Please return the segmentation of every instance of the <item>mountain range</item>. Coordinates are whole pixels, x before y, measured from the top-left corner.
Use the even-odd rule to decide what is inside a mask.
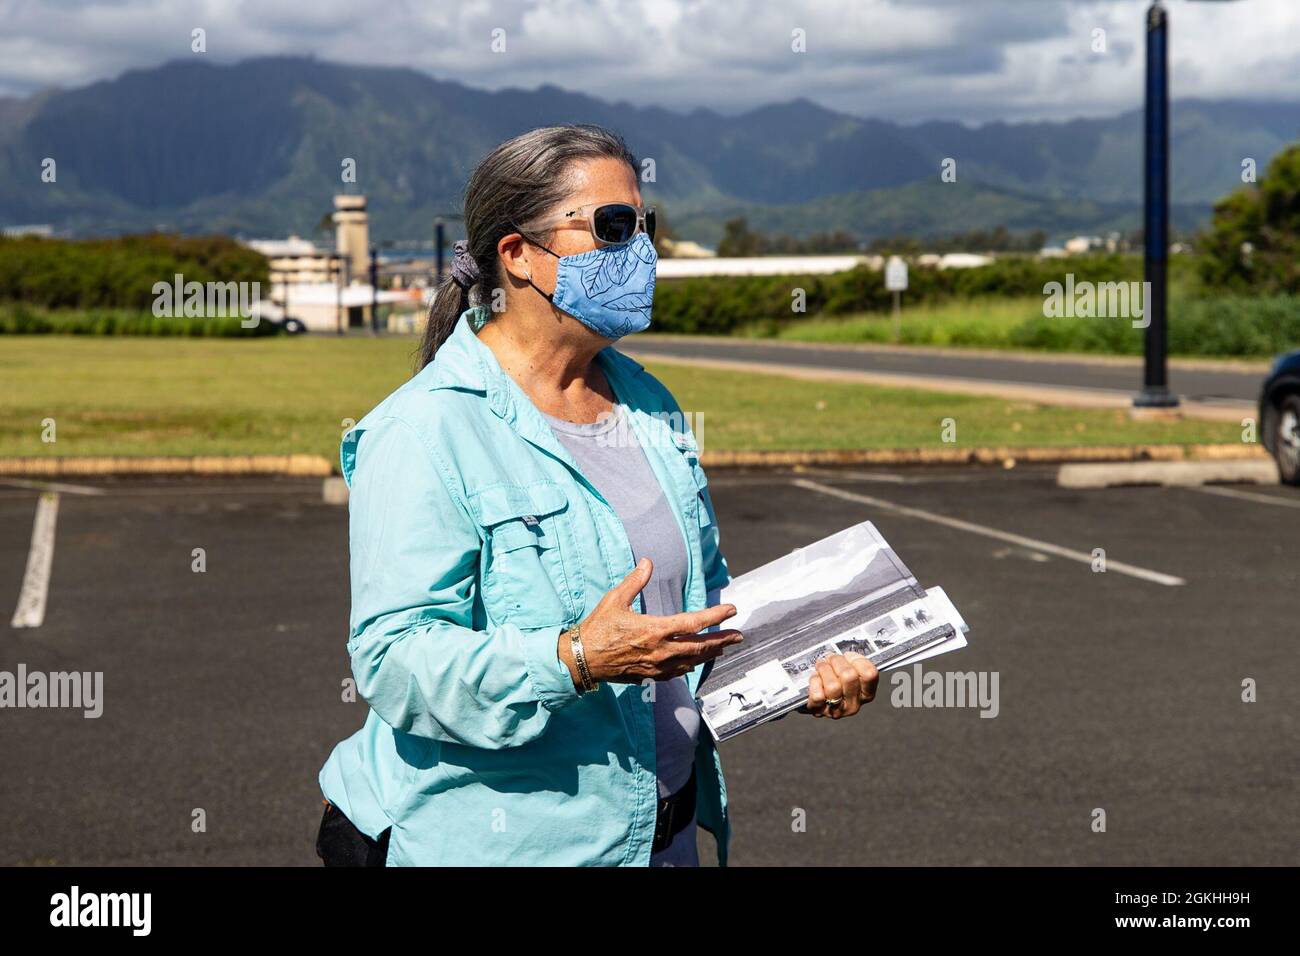
[[[841,229],[863,238],[903,234],[935,236],[1005,225],[1014,230],[1042,229],[1052,235],[1134,228],[1140,224],[1142,127],[1140,110],[1105,119],[967,126],[949,122],[900,124],[835,112],[804,99],[780,102],[733,116],[699,108],[688,113],[616,103],[556,87],[487,91],[401,68],[346,65],[299,57],[272,57],[221,65],[197,56],[74,89],[45,91],[26,98],[0,98],[0,224],[46,223],[71,234],[98,235],[155,228],[252,236],[314,235],[337,190],[344,158],[356,160],[357,190],[369,196],[373,236],[394,240],[428,239],[434,216],[456,212],[466,177],[478,158],[504,138],[534,126],[565,122],[595,122],[621,131],[637,155],[655,160],[655,182],[644,187],[679,237],[716,243],[725,219],[743,214],[758,230],[803,235]],[[1215,200],[1239,185],[1243,158],[1255,159],[1262,173],[1273,154],[1300,137],[1300,104],[1187,100],[1173,104],[1174,226],[1189,229],[1205,221]],[[957,183],[939,181],[944,159],[956,159]],[[42,182],[42,162],[55,159],[55,182]]]

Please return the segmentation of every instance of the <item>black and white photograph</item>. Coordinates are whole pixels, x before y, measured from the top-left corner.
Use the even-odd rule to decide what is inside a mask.
[[[891,646],[894,642],[893,638],[900,628],[892,615],[887,615],[879,619],[869,622],[861,627],[862,639],[868,642],[873,650],[879,650]]]
[[[778,663],[790,681],[806,686],[810,674],[814,670],[817,662],[837,652],[836,646],[831,640],[813,645],[808,649],[787,658],[779,658]],[[773,652],[779,652],[781,648],[773,648]],[[770,665],[762,664],[756,670]]]
[[[742,728],[750,725],[749,715],[755,712],[764,713],[768,705],[764,701],[762,691],[746,676],[706,695],[700,699],[702,716],[711,728],[716,728],[715,735],[731,731],[737,732]]]
[[[965,620],[953,605],[942,587],[934,587],[927,590],[925,598],[894,613],[888,619],[894,623],[893,633],[897,635],[882,642],[850,635],[849,640],[835,641],[842,654],[851,651],[867,654],[883,671],[912,664],[966,647],[968,642],[965,636],[969,629]],[[909,636],[899,635],[898,617],[910,615],[915,622],[927,624],[927,629]],[[863,650],[858,646],[868,642],[877,645],[871,650]],[[866,628],[881,628],[875,621]]]
[[[766,708],[780,707],[795,700],[801,701],[805,700],[806,677],[801,681],[798,675],[791,673],[790,669],[785,661],[770,661],[750,670],[747,674],[748,679],[761,695]],[[844,653],[843,648],[838,648],[830,653]]]

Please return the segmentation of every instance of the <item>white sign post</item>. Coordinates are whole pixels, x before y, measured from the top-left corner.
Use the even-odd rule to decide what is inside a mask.
[[[908,289],[908,267],[906,261],[898,256],[891,256],[887,262],[885,269],[885,288],[893,293],[893,337],[896,342],[901,339],[901,293]]]

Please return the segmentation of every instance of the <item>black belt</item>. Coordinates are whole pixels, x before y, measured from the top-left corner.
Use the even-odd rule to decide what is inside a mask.
[[[690,777],[685,785],[675,793],[658,801],[655,830],[651,851],[657,853],[667,849],[671,845],[673,838],[690,824],[695,819],[696,805],[696,774],[693,766]]]

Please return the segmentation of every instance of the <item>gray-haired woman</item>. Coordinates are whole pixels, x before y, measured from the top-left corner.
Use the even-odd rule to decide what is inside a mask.
[[[350,488],[352,607],[349,652],[359,690],[371,707],[363,728],[337,746],[319,776],[327,804],[317,848],[327,863],[386,864],[696,865],[696,823],[714,833],[724,862],[729,827],[720,765],[693,698],[704,668],[741,634],[719,627],[736,609],[715,602],[729,575],[697,446],[671,393],[611,343],[649,325],[655,281],[654,210],[643,206],[634,159],[619,136],[589,125],[535,129],[498,146],[475,168],[465,198],[466,239],[432,304],[418,372],[347,433],[341,452]],[[807,709],[817,716],[849,717],[874,696],[878,674],[864,656],[847,654],[819,662]]]

